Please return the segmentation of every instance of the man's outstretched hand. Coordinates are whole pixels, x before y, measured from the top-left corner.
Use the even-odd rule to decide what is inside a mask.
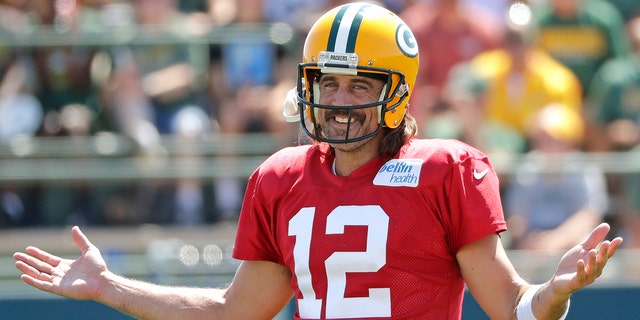
[[[26,283],[38,289],[73,299],[97,299],[102,283],[103,276],[108,270],[105,262],[97,247],[93,245],[77,226],[71,230],[73,240],[81,252],[81,256],[75,260],[61,258],[35,247],[27,247],[24,253],[20,252],[14,253],[15,265],[22,272],[21,279]]]
[[[601,274],[609,258],[611,258],[622,243],[623,238],[617,237],[610,241],[605,239],[610,229],[609,224],[603,223],[594,229],[588,237],[581,243],[577,245],[565,253],[560,262],[551,283],[554,291],[558,293],[566,294],[570,294],[594,282]]]

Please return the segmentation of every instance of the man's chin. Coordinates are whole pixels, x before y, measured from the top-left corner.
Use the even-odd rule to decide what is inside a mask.
[[[373,137],[371,137],[364,139],[355,141],[343,142],[330,142],[329,145],[336,150],[339,150],[345,152],[352,152],[357,151],[367,144],[368,142],[372,140]],[[343,137],[339,140],[345,141],[344,137]]]

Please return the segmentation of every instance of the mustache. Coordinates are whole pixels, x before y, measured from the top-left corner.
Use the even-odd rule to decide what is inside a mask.
[[[349,120],[354,119],[358,122],[364,122],[364,121],[366,117],[363,113],[358,112],[352,109],[332,109],[328,111],[325,114],[324,121],[328,121],[337,116],[345,117],[349,117],[351,119]]]

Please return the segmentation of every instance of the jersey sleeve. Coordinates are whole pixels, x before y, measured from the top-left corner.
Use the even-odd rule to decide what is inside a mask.
[[[285,214],[286,208],[283,208],[284,197],[302,174],[306,160],[317,149],[312,149],[311,146],[301,146],[282,149],[271,156],[263,162],[249,178],[240,214],[233,254],[234,258],[242,260],[263,260],[283,264],[283,254],[278,236],[278,230],[279,222]],[[286,231],[279,230],[282,234],[286,235]]]
[[[242,208],[239,220],[233,253],[233,257],[240,260],[261,260],[282,263],[282,257],[278,249],[273,229],[269,227],[275,224],[273,212],[274,209],[269,206],[268,202],[263,199],[260,189],[260,183],[261,177],[259,168],[249,179],[245,194]]]
[[[451,171],[450,177],[445,187],[447,206],[450,210],[450,244],[452,251],[456,252],[465,245],[481,239],[491,234],[499,233],[507,229],[501,202],[498,176],[487,157],[483,155],[469,155],[458,162],[454,162]]]

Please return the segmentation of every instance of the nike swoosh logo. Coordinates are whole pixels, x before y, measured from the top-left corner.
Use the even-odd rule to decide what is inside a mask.
[[[489,171],[489,169],[488,168],[483,170],[483,171],[478,172],[477,169],[474,168],[473,175],[475,179],[480,180],[484,178]]]

